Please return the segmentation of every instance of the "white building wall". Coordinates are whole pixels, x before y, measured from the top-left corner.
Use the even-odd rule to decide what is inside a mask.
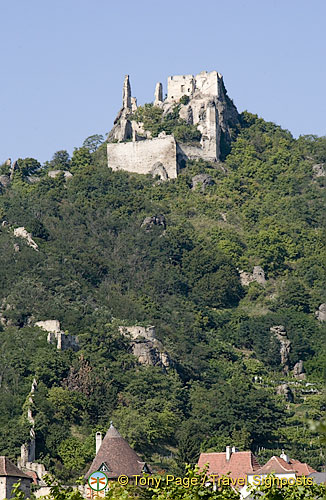
[[[1,476],[0,479],[0,500],[11,497],[11,492],[14,484],[16,484],[20,479],[21,483],[20,488],[23,493],[24,493],[26,497],[30,497],[30,487],[31,481],[28,479],[15,477],[13,476]]]

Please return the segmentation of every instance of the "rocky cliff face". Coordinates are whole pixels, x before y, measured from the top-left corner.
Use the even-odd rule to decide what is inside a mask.
[[[291,345],[291,341],[288,339],[286,331],[284,326],[282,325],[278,325],[270,328],[271,333],[277,338],[280,344],[280,348],[281,362],[283,369],[284,374],[289,372],[289,356]]]
[[[123,326],[119,326],[119,331],[124,335],[128,336],[133,340],[131,341],[133,354],[138,358],[139,363],[146,365],[159,366],[165,369],[170,367],[171,363],[171,360],[167,352],[164,351],[163,344],[156,338],[155,331],[155,327],[153,326],[144,327],[135,325],[127,327]]]

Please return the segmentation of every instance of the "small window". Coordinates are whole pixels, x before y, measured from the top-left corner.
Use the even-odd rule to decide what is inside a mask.
[[[181,92],[184,92],[184,85],[181,85]]]
[[[188,92],[190,92],[190,88],[188,88]]]

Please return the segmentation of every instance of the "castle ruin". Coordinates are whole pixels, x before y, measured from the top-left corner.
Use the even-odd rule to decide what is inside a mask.
[[[125,77],[123,88],[123,105],[116,118],[112,129],[109,134],[107,147],[108,161],[108,166],[114,170],[120,169],[143,174],[159,175],[162,180],[166,180],[176,178],[181,167],[187,159],[202,159],[212,162],[219,162],[222,142],[229,143],[231,139],[231,129],[238,124],[238,112],[232,101],[227,95],[222,76],[216,71],[208,72],[204,71],[196,75],[180,75],[168,77],[167,96],[163,101],[163,88],[161,83],[156,84],[153,104],[163,110],[163,116],[169,115],[178,104],[179,112],[179,118],[189,125],[195,125],[201,134],[200,142],[196,144],[176,141],[173,135],[167,135],[163,131],[156,137],[152,137],[151,131],[145,130],[143,123],[135,120],[133,115],[137,109],[137,103],[136,98],[132,97],[129,75]]]

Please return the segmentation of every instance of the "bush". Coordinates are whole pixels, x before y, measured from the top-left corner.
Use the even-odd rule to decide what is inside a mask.
[[[201,133],[197,128],[195,125],[181,124],[175,127],[173,131],[173,134],[176,140],[180,142],[199,142],[201,139]]]

